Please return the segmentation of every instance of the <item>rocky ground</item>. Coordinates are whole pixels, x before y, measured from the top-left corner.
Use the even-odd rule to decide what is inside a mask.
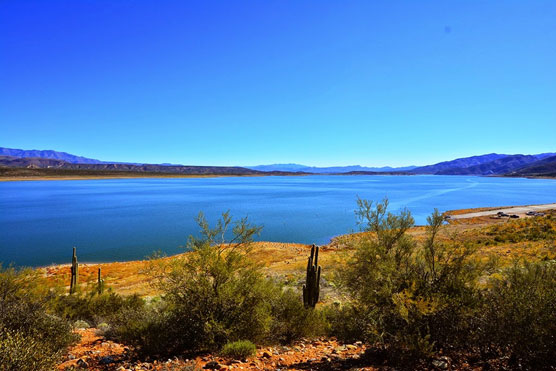
[[[374,370],[378,368],[371,366],[365,366],[362,357],[367,348],[360,342],[352,344],[341,344],[334,339],[327,339],[323,338],[298,342],[290,346],[276,346],[259,348],[255,356],[242,360],[234,360],[222,358],[216,355],[204,354],[189,358],[184,357],[154,360],[135,360],[129,348],[106,339],[95,329],[82,329],[76,330],[81,336],[81,341],[69,350],[66,360],[58,366],[58,370],[115,370],[119,371],[130,370],[163,370],[167,371],[215,369],[222,370],[330,370],[343,369]]]
[[[389,365],[380,350],[373,348],[367,348],[364,343],[342,344],[333,338],[306,339],[287,346],[271,346],[258,348],[256,355],[242,360],[227,359],[215,354],[205,354],[157,359],[135,359],[132,350],[125,346],[106,339],[97,330],[92,328],[75,330],[81,335],[81,342],[70,348],[64,362],[57,366],[59,371],[91,370],[114,371],[154,370],[163,371],[226,370],[256,370],[260,371],[281,370],[312,370],[319,371],[342,370],[471,370],[510,370],[506,359],[495,359],[485,362],[469,354],[459,354],[441,355],[414,365]]]

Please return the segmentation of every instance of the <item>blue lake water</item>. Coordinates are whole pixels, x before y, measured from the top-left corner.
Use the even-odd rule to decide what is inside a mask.
[[[442,211],[463,208],[549,203],[556,202],[556,180],[454,176],[299,176],[295,177],[239,177],[172,179],[116,179],[104,180],[0,182],[0,261],[5,264],[28,265],[34,266],[70,262],[72,246],[77,246],[80,262],[92,262],[141,259],[158,249],[170,254],[181,252],[188,235],[198,233],[198,228],[194,218],[202,210],[212,224],[223,211],[229,210],[237,218],[247,216],[251,222],[264,226],[260,240],[285,242],[326,243],[333,236],[350,232],[357,229],[354,212],[357,197],[379,201],[387,195],[392,211],[405,207],[410,209],[418,224],[423,224],[435,207]]]

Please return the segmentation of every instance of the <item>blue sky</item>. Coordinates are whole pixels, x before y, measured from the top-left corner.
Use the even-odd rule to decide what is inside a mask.
[[[556,1],[548,1],[230,1],[6,1],[0,1],[0,146],[29,149],[53,149],[104,160],[207,165],[247,165],[294,162],[310,165],[418,165],[482,153],[535,153],[556,151]]]

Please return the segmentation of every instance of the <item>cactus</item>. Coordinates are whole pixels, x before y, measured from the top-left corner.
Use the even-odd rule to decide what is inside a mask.
[[[70,293],[71,294],[72,294],[76,291],[78,282],[78,263],[76,253],[76,247],[73,247],[73,252],[72,261],[71,272]]]
[[[103,292],[104,288],[104,281],[101,277],[101,269],[99,266],[98,270],[97,287],[98,293],[100,296]]]
[[[303,301],[306,308],[310,307],[314,308],[318,302],[320,290],[319,287],[320,282],[321,268],[318,264],[318,260],[319,248],[318,246],[313,245],[311,249],[311,255],[308,259],[306,278],[306,283],[303,287]]]

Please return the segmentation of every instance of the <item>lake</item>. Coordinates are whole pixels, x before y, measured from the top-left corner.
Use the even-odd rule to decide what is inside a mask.
[[[73,245],[77,247],[80,262],[94,262],[141,259],[159,249],[171,255],[183,251],[188,235],[198,233],[198,227],[194,219],[201,210],[212,224],[223,211],[229,210],[234,218],[247,216],[251,222],[264,226],[259,240],[284,242],[327,243],[332,236],[348,233],[357,229],[354,212],[357,197],[374,200],[389,198],[391,211],[406,207],[411,210],[418,225],[423,223],[436,206],[441,211],[464,208],[551,203],[556,201],[556,180],[459,176],[290,176],[278,177],[257,177],[128,179],[0,182],[0,259],[5,265],[10,264],[35,266],[70,262]]]

